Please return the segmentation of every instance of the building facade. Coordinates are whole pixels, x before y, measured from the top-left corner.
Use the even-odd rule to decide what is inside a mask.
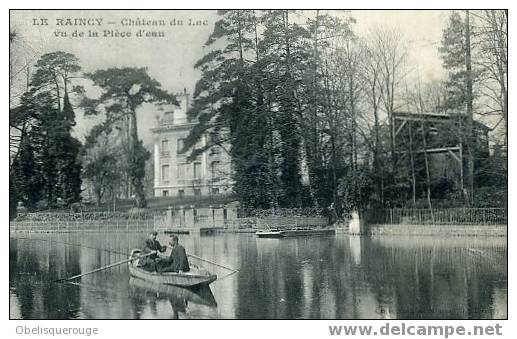
[[[216,146],[206,151],[191,161],[186,161],[192,150],[204,147],[208,141],[208,135],[203,135],[197,144],[190,150],[183,150],[184,141],[197,122],[189,120],[186,113],[189,107],[189,94],[185,91],[176,97],[180,103],[180,107],[164,113],[162,117],[157,119],[156,127],[152,128],[154,147],[153,153],[154,159],[154,197],[162,197],[205,196],[210,195],[229,194],[231,190],[231,165],[229,155],[220,147]]]

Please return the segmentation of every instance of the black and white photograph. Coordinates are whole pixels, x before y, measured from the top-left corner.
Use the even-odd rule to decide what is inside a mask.
[[[177,10],[9,9],[9,320],[231,319],[236,320],[382,320],[388,327],[392,320],[495,320],[464,324],[468,335],[497,335],[508,315],[508,9],[406,9],[243,9]],[[320,325],[323,335],[348,335],[349,327]],[[26,334],[24,325],[15,322],[17,334]]]

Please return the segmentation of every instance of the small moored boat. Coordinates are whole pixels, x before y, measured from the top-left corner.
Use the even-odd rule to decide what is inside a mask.
[[[161,284],[186,287],[189,287],[201,285],[208,285],[217,279],[217,275],[213,274],[202,268],[192,264],[189,272],[176,273],[174,272],[150,272],[145,270],[138,266],[139,259],[138,258],[141,252],[141,249],[133,249],[130,255],[130,259],[135,259],[128,262],[129,271],[131,276],[157,284]]]
[[[258,231],[256,233],[257,237],[262,238],[280,238],[302,236],[316,236],[335,235],[335,228],[319,228],[315,229],[311,228],[294,228],[292,229],[269,229]]]

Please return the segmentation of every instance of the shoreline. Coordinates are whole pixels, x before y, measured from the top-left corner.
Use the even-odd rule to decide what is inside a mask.
[[[349,231],[348,228],[336,228],[336,234],[361,237],[374,237],[391,236],[414,237],[419,237],[423,236],[428,237],[442,236],[465,237],[507,237],[507,225],[428,225],[424,228],[420,224],[418,232],[407,232],[408,227],[413,227],[416,225],[399,224],[401,225],[371,225],[371,227],[390,227],[381,231],[376,230],[367,234],[355,234]],[[149,229],[119,230],[107,230],[71,229],[67,230],[59,229],[51,230],[53,229],[12,229],[10,226],[9,234],[60,234],[83,233],[101,234],[116,233],[120,233],[124,234],[131,233],[146,233]],[[204,236],[209,236],[215,234],[243,234],[241,233],[251,234],[256,233],[260,229],[253,228],[231,229],[217,228],[206,232],[198,232],[192,231],[183,234],[196,234]],[[161,233],[168,234],[177,232],[171,232],[171,229],[157,229]],[[393,230],[394,227],[403,227],[404,233],[399,230]],[[486,232],[478,232],[481,228]],[[473,230],[474,228],[477,232],[467,232]],[[496,231],[492,233],[486,231]]]

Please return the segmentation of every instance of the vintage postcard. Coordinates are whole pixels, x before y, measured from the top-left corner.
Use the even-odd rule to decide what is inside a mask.
[[[10,10],[9,35],[9,319],[307,319],[346,320],[386,319],[360,331],[433,335],[462,335],[458,327],[430,329],[409,323],[394,331],[392,320],[508,319],[508,51],[508,10],[223,10]],[[499,334],[499,322],[464,323],[464,335]],[[357,330],[334,321],[323,335],[348,335]],[[30,323],[16,328],[17,334],[50,334],[50,330]],[[88,335],[83,328],[52,328],[54,334]]]

